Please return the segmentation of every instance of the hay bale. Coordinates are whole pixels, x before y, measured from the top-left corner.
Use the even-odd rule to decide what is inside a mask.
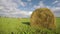
[[[55,30],[56,28],[56,24],[55,26],[56,22],[55,24],[55,18],[52,12],[47,8],[41,8],[37,9],[34,11],[33,12],[30,19],[30,23],[31,27],[35,27],[38,28],[36,27],[41,28],[46,28],[50,30]]]

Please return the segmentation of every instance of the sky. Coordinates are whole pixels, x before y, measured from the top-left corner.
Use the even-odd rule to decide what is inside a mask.
[[[30,17],[33,11],[38,8],[49,8],[53,13],[56,17],[60,17],[60,0],[0,0],[0,16],[15,17],[22,17],[27,18],[25,17]]]

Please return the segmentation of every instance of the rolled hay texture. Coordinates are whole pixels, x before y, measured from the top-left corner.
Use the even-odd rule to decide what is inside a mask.
[[[34,11],[33,12],[31,15],[30,22],[31,27],[42,28],[46,28],[50,30],[55,30],[56,28],[55,18],[53,14],[50,10],[51,9],[45,8],[40,8],[38,9],[37,9]]]

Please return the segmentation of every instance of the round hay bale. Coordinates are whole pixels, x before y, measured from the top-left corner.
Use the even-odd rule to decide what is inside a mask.
[[[46,28],[50,30],[55,30],[56,28],[56,24],[55,26],[56,22],[55,24],[55,18],[52,12],[47,8],[41,8],[37,9],[34,11],[33,12],[30,19],[30,23],[31,27],[35,27],[38,28],[36,27],[41,28]]]

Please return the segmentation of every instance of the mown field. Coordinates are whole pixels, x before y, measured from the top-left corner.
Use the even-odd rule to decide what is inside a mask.
[[[41,30],[40,30],[36,28],[31,28],[30,26],[30,22],[29,18],[10,18],[0,17],[0,34],[60,34],[60,18],[56,18],[56,23],[57,29],[56,27],[56,32],[51,31],[47,29]],[[46,33],[41,33],[44,32]]]

